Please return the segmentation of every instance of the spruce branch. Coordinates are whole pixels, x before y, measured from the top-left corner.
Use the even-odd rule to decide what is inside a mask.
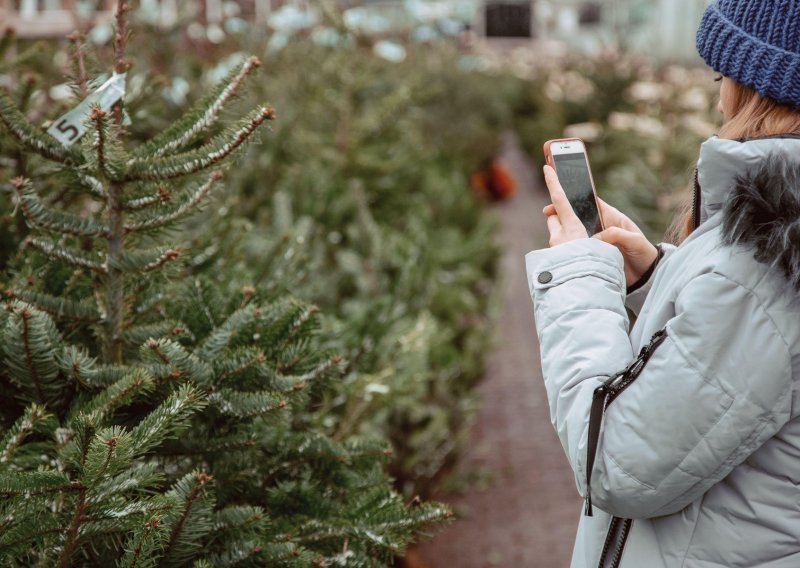
[[[30,124],[22,113],[16,106],[10,96],[4,89],[0,89],[0,121],[20,144],[30,151],[50,160],[68,164],[80,165],[83,161],[81,155],[75,148],[64,146],[49,134],[34,127]]]
[[[107,228],[92,218],[84,218],[54,210],[49,209],[45,207],[29,180],[17,177],[10,181],[17,195],[23,213],[31,225],[40,229],[57,233],[88,237],[100,235],[107,232]]]
[[[96,424],[101,424],[107,417],[111,415],[119,408],[131,403],[135,398],[151,392],[154,386],[154,379],[145,369],[135,368],[121,379],[116,381],[84,403],[74,406],[70,414],[75,417],[79,412],[85,415]]]
[[[241,332],[247,326],[251,324],[255,319],[256,308],[248,306],[232,313],[221,325],[217,327],[207,336],[205,341],[194,351],[200,358],[207,361],[211,361],[217,358],[221,353],[230,343],[237,333]]]
[[[30,237],[25,242],[26,246],[34,248],[42,252],[53,260],[60,260],[75,266],[88,269],[101,274],[107,274],[107,269],[103,264],[93,260],[85,254],[68,246],[56,243],[48,239],[37,237]]]
[[[302,374],[296,375],[283,375],[282,378],[290,380],[293,382],[295,390],[300,390],[307,383],[318,379],[326,375],[327,373],[339,368],[342,364],[343,360],[341,356],[334,356],[325,360],[310,370]]]
[[[114,57],[115,63],[115,72],[119,74],[125,73],[131,65],[126,59],[126,54],[128,35],[129,34],[127,16],[130,9],[130,6],[127,0],[119,0],[117,6],[115,17]]]
[[[183,217],[202,204],[209,194],[215,183],[221,179],[223,175],[221,171],[214,171],[206,182],[197,188],[187,196],[187,198],[176,206],[169,212],[137,222],[125,225],[125,232],[140,232],[152,230],[158,228]]]
[[[153,181],[168,180],[193,174],[213,166],[226,158],[239,148],[264,122],[275,118],[275,111],[270,107],[261,107],[248,115],[233,132],[220,134],[207,144],[195,150],[181,154],[155,159],[134,159],[128,162],[128,168],[127,181]]]
[[[156,249],[126,253],[117,258],[114,263],[109,265],[123,272],[136,273],[145,273],[157,270],[169,262],[177,260],[182,254],[182,249],[161,247]]]
[[[258,368],[262,375],[265,369],[266,356],[262,350],[257,348],[246,348],[239,351],[232,356],[221,360],[215,358],[215,369],[220,383],[224,382],[251,369]]]
[[[123,178],[128,159],[121,144],[121,135],[120,128],[110,116],[97,105],[92,105],[89,116],[93,129],[90,145],[92,158],[89,162],[89,166],[99,173],[103,177],[109,180],[118,181]]]
[[[39,404],[33,403],[26,408],[25,412],[4,435],[0,440],[0,468],[6,468],[14,453],[26,437],[31,433],[43,429],[43,425],[49,422],[52,416],[48,414],[45,407]]]
[[[86,36],[76,31],[67,36],[71,46],[71,56],[75,70],[75,77],[79,95],[81,99],[86,98],[89,94],[89,78],[86,69],[85,60],[82,43]]]
[[[125,470],[114,476],[109,476],[93,485],[88,497],[92,505],[107,503],[107,499],[117,500],[120,495],[141,495],[150,494],[153,488],[163,482],[164,476],[156,463],[137,461]],[[139,505],[139,511],[149,511],[154,512],[158,509],[168,510],[170,508],[159,495],[158,496],[152,499],[147,499],[143,504]],[[126,499],[127,510],[123,511],[118,509],[114,512],[126,515],[135,513],[136,502],[131,499]],[[110,512],[106,509],[106,514]]]
[[[19,496],[23,495],[30,496],[69,491],[80,491],[83,486],[78,482],[71,481],[64,473],[53,471],[15,472],[0,472],[0,495],[7,497]]]
[[[211,530],[211,526],[208,503],[203,502],[211,499],[205,494],[206,486],[213,481],[213,476],[201,471],[196,471],[183,477],[169,493],[175,497],[179,498],[183,505],[178,517],[172,523],[172,530],[164,549],[163,562],[168,565],[184,565],[199,546],[198,538]]]
[[[172,195],[166,187],[162,185],[155,194],[152,194],[127,201],[124,205],[125,210],[130,211],[134,211],[150,207],[154,205],[163,204],[171,201]]]
[[[185,349],[182,345],[169,339],[163,338],[159,339],[150,339],[144,343],[140,351],[144,360],[154,360],[158,362],[151,370],[156,377],[171,377],[176,378],[185,377],[201,385],[209,384],[213,376],[213,371],[210,365]]]
[[[131,462],[133,455],[129,433],[119,426],[113,426],[98,431],[89,443],[89,447],[82,473],[82,482],[91,489],[99,480],[112,476],[126,468]]]
[[[137,529],[131,537],[132,543],[131,547],[126,547],[126,553],[117,564],[117,568],[156,568],[157,564],[157,557],[159,550],[163,547],[163,543],[165,539],[165,532],[162,524],[160,515],[155,515],[146,520],[141,528]]]
[[[228,77],[219,84],[213,92],[202,100],[180,120],[142,146],[134,153],[137,158],[145,157],[158,158],[182,148],[195,140],[197,136],[212,126],[218,118],[220,112],[227,103],[237,94],[244,79],[262,64],[257,57],[250,57],[236,70],[230,73]]]
[[[287,400],[268,391],[254,392],[243,392],[227,389],[221,389],[209,395],[208,400],[211,407],[221,414],[241,418],[260,416],[277,410],[284,409],[287,405]]]
[[[180,339],[185,338],[191,341],[195,338],[184,325],[177,321],[168,319],[157,322],[135,325],[126,329],[124,337],[125,343],[131,346],[140,346],[147,341],[152,339],[167,338]]]
[[[69,568],[70,564],[70,559],[77,545],[78,533],[81,524],[84,520],[84,515],[86,508],[86,488],[82,487],[79,491],[75,506],[75,510],[71,521],[69,527],[66,532],[66,540],[59,559],[59,568]]]
[[[49,314],[57,319],[64,318],[83,323],[97,323],[101,319],[93,300],[77,302],[72,300],[28,289],[20,289],[18,290],[6,290],[5,295],[7,299],[18,299],[35,307],[39,310]]]
[[[106,134],[108,126],[105,119],[107,114],[97,105],[92,105],[89,116],[95,127],[95,136],[94,149],[96,153],[97,166],[98,170],[104,174],[108,179],[114,179],[113,175],[109,170],[106,158]]]
[[[103,185],[98,179],[88,174],[78,171],[77,174],[78,180],[95,196],[104,200],[108,200],[108,194]]]
[[[201,391],[189,385],[183,384],[171,395],[132,429],[131,435],[137,455],[142,455],[158,445],[168,437],[177,435],[188,427],[190,418],[206,406],[205,398]]]
[[[5,307],[11,313],[2,332],[2,348],[5,355],[5,367],[9,377],[24,392],[29,395],[30,399],[41,404],[59,406],[65,402],[61,397],[66,386],[62,381],[58,380],[59,368],[55,359],[55,353],[62,349],[62,341],[51,318],[27,304],[17,301],[13,301]]]

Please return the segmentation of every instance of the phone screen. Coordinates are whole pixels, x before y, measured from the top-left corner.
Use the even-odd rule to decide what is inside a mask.
[[[587,161],[585,153],[572,153],[570,154],[555,154],[553,157],[558,178],[574,211],[586,228],[589,236],[596,234],[602,230],[599,213],[595,199]]]

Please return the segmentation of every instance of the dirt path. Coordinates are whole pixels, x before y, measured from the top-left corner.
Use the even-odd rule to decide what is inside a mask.
[[[420,556],[434,568],[559,568],[568,566],[581,505],[572,473],[551,424],[542,380],[531,300],[527,288],[523,254],[546,243],[547,233],[540,210],[549,202],[541,185],[541,176],[511,138],[504,139],[502,155],[519,183],[517,194],[510,200],[498,206],[504,248],[501,269],[506,304],[497,329],[495,348],[490,358],[487,376],[478,388],[481,407],[471,438],[472,442],[458,471],[489,470],[493,479],[487,491],[475,490],[457,498],[439,497],[452,504],[459,519],[432,541],[419,549]]]

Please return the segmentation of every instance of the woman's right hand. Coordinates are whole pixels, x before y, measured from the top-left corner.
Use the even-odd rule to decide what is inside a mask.
[[[626,284],[629,287],[636,283],[655,261],[658,256],[658,250],[645,236],[635,223],[617,209],[598,198],[605,229],[599,233],[595,234],[594,237],[617,247],[623,255]],[[556,213],[552,204],[545,207],[543,212],[548,216]]]

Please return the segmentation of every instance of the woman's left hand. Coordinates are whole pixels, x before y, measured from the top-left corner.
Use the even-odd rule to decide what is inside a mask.
[[[555,170],[550,166],[545,165],[544,170],[545,181],[553,204],[545,207],[544,212],[547,217],[547,224],[550,234],[549,245],[552,247],[575,240],[588,238],[589,236],[585,227],[575,213],[557,177]]]

